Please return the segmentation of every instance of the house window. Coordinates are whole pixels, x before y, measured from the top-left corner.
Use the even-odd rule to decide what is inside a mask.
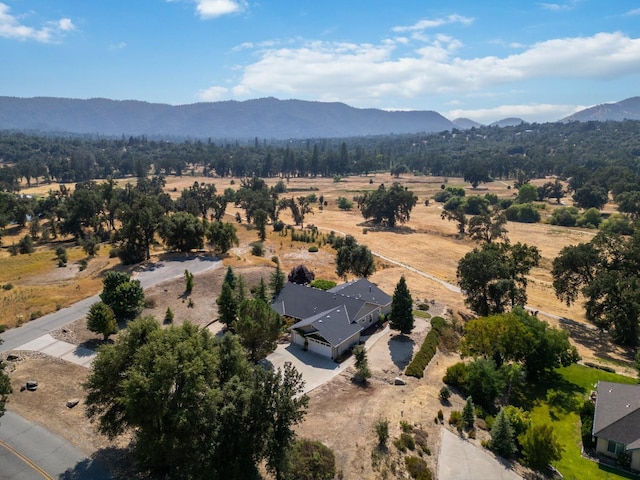
[[[617,455],[624,453],[625,449],[624,444],[619,443],[611,440],[609,440],[607,446],[607,451],[610,453]]]

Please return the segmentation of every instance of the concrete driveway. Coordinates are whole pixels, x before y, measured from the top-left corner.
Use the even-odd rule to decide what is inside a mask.
[[[300,346],[291,344],[279,344],[275,351],[266,358],[276,368],[282,368],[286,362],[290,362],[301,374],[305,382],[304,393],[307,393],[327,382],[353,364],[355,360],[352,356],[341,363],[337,363],[331,359],[315,353],[303,350]],[[365,349],[368,350],[382,337],[388,332],[388,326],[382,330],[370,336],[361,338],[365,341]]]
[[[487,451],[443,428],[442,438],[439,458],[438,475],[438,480],[522,480],[521,476],[510,470],[506,462],[502,463]]]

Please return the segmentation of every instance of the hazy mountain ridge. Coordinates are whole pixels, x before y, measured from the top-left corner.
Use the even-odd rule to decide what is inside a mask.
[[[438,113],[431,111],[386,111],[375,109],[357,109],[342,103],[328,103],[268,98],[244,101],[229,101],[175,106],[130,100],[118,101],[97,98],[85,100],[44,97],[26,98],[0,97],[0,129],[67,132],[72,133],[98,133],[104,135],[127,135],[176,136],[204,138],[296,138],[337,137],[443,131],[454,128],[454,124]]]
[[[619,102],[602,104],[582,110],[562,119],[563,122],[574,121],[579,121],[583,122],[590,121],[612,121],[635,120],[640,120],[640,97],[636,96],[623,100]]]
[[[0,130],[13,130],[37,132],[55,132],[77,134],[98,134],[108,136],[147,136],[163,138],[198,138],[231,139],[269,138],[276,139],[303,138],[326,138],[439,132],[456,128],[466,130],[483,125],[468,118],[459,118],[451,121],[435,111],[388,111],[377,109],[358,109],[339,102],[332,103],[266,98],[243,101],[228,101],[182,105],[176,106],[132,100],[113,100],[98,98],[88,100],[47,97],[21,98],[0,96]],[[575,113],[560,121],[599,121],[632,119],[640,120],[640,97],[634,97],[615,103],[598,105]],[[489,125],[502,127],[517,125],[526,121],[519,118],[505,118]]]

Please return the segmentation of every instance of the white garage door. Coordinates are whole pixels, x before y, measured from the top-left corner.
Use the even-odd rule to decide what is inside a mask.
[[[331,346],[320,342],[312,338],[307,338],[308,342],[308,351],[310,351],[324,356],[332,359],[332,351]]]

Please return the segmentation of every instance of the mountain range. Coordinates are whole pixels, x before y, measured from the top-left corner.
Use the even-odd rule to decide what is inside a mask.
[[[144,135],[154,138],[191,138],[240,139],[267,138],[271,139],[339,137],[445,131],[455,128],[466,129],[482,125],[472,120],[463,118],[451,121],[435,111],[388,111],[377,109],[358,109],[342,103],[330,103],[266,98],[244,101],[227,101],[174,106],[132,100],[120,101],[99,98],[87,100],[45,97],[23,98],[0,96],[0,129],[48,133],[98,134],[108,136],[137,136]],[[640,119],[640,97],[634,97],[617,103],[601,105],[578,112],[561,121],[570,121]],[[516,125],[525,121],[518,118],[507,118],[493,124],[499,126]]]

